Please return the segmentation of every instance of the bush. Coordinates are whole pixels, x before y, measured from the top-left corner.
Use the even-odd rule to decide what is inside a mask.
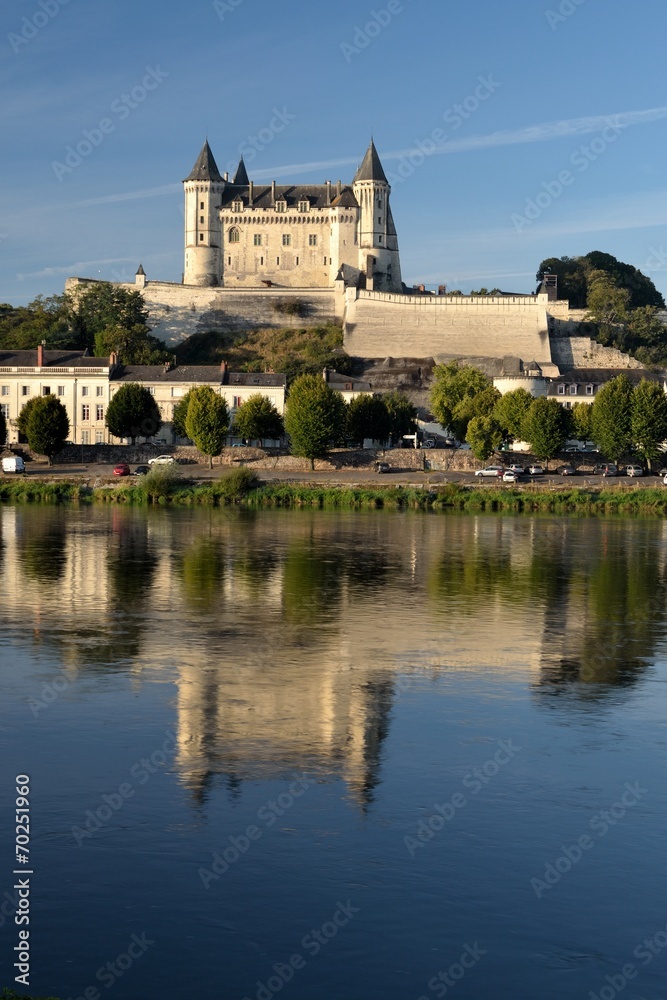
[[[154,502],[170,496],[174,490],[180,478],[178,470],[174,465],[153,465],[151,471],[141,480],[141,486],[150,500]]]
[[[244,496],[258,487],[259,483],[258,475],[246,467],[239,467],[230,470],[219,479],[217,485],[217,492],[222,500],[232,501]]]
[[[303,317],[307,314],[308,310],[307,303],[300,299],[293,299],[279,300],[273,304],[274,311],[283,315]]]

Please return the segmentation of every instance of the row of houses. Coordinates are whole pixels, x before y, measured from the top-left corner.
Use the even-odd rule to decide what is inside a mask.
[[[70,421],[70,441],[77,445],[119,443],[109,432],[105,423],[106,412],[110,401],[121,386],[130,383],[140,383],[154,396],[164,423],[154,440],[157,444],[178,444],[172,430],[173,411],[180,399],[192,388],[209,386],[226,400],[232,418],[250,395],[261,394],[266,396],[282,416],[285,408],[286,376],[280,373],[232,372],[225,361],[216,366],[194,366],[173,364],[151,365],[123,365],[113,353],[108,357],[93,357],[84,352],[47,350],[41,346],[36,349],[0,352],[0,407],[7,422],[7,444],[19,443],[18,415],[30,397],[54,394],[65,407]],[[324,378],[348,400],[361,393],[370,391],[369,384],[325,369]]]
[[[623,374],[634,387],[643,379],[658,382],[667,393],[667,381],[664,376],[643,368],[607,368],[573,369],[554,378],[544,376],[540,366],[534,361],[526,363],[517,358],[505,358],[503,364],[503,370],[501,374],[493,378],[493,384],[503,394],[518,388],[523,388],[533,396],[553,398],[566,408],[570,408],[577,403],[593,403],[599,390],[611,380]]]

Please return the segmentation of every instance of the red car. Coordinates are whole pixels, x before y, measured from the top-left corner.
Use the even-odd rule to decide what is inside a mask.
[[[131,474],[129,465],[125,463],[119,463],[114,467],[113,472],[113,476],[128,476]]]

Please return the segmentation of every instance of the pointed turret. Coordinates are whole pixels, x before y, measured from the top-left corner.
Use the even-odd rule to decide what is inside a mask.
[[[234,185],[249,186],[249,179],[244,160],[242,156],[232,182]]]
[[[355,176],[353,184],[362,181],[376,181],[388,183],[378,154],[372,137],[369,146],[362,162]]]
[[[185,181],[222,181],[223,179],[218,168],[214,157],[207,140],[205,140],[204,144],[191,172]]]

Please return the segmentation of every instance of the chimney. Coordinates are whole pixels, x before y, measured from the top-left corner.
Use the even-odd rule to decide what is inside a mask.
[[[252,207],[253,203],[254,186],[254,182],[250,181],[249,182],[249,207]]]
[[[328,207],[331,203],[331,183],[328,179],[325,183],[326,183],[327,199],[327,205]]]
[[[229,176],[228,172],[226,170],[223,175],[223,180],[226,182],[228,182]]]
[[[117,366],[118,362],[118,354],[115,352],[111,352],[109,358],[109,368],[112,370]]]
[[[37,367],[42,368],[44,365],[44,346],[42,342],[37,348]]]
[[[271,183],[271,190],[272,202],[274,206],[275,204],[276,192],[276,183],[274,179]]]
[[[223,360],[220,365],[221,379],[221,383],[224,384],[228,381],[228,368],[229,368],[227,360]]]
[[[337,197],[340,197],[342,192],[342,183],[340,179],[337,182],[336,189],[337,193]]]

